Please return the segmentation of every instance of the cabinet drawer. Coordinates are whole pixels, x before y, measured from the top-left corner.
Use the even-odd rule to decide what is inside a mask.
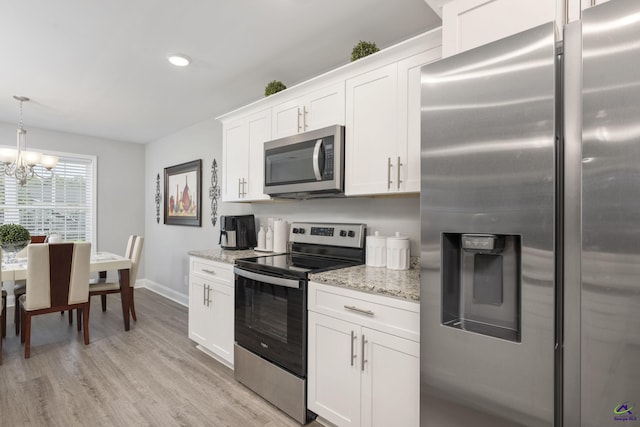
[[[415,341],[419,341],[419,329],[420,321],[419,304],[388,297],[358,291],[354,291],[336,286],[327,285],[311,282],[309,287],[308,306],[309,310],[359,324],[374,329],[389,333]]]
[[[201,258],[196,257],[192,257],[190,265],[190,274],[196,274],[208,279],[213,279],[217,282],[224,283],[228,285],[233,285],[233,274],[232,265],[229,264],[219,263]]]

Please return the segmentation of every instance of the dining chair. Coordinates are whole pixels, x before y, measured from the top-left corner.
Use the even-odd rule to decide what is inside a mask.
[[[131,259],[131,266],[129,275],[130,293],[130,312],[134,321],[137,321],[134,302],[134,288],[144,242],[144,237],[135,235],[131,235],[128,240],[124,257]],[[101,295],[102,312],[106,312],[106,295],[114,293],[120,293],[120,285],[119,281],[111,282],[106,282],[106,272],[102,272],[99,280],[90,284],[89,289],[89,296]]]
[[[32,316],[60,311],[77,309],[78,315],[78,331],[81,331],[81,318],[84,331],[84,344],[89,345],[89,287],[91,243],[87,242],[75,243],[36,244],[28,246],[26,293],[20,297],[19,301],[21,321],[21,342],[25,344],[25,358],[30,358],[31,322]]]
[[[20,297],[25,294],[26,290],[26,280],[15,280],[13,291],[15,304],[14,315],[15,334],[19,336],[20,330],[20,313],[18,307],[18,302]],[[32,243],[45,243],[47,239],[47,235],[31,235],[30,239]],[[70,323],[73,321],[70,319]]]

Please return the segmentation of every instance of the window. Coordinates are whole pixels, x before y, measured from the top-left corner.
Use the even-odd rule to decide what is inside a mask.
[[[64,240],[75,241],[90,241],[95,243],[95,157],[74,155],[59,155],[59,162],[53,170],[54,174],[52,179],[31,178],[24,187],[20,187],[15,179],[0,173],[0,224],[18,223],[24,226],[32,235],[46,235],[57,232]],[[36,166],[36,172],[44,176],[48,176],[48,172],[40,166]]]

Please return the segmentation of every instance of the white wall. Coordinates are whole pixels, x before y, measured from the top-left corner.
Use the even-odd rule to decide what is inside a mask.
[[[58,152],[97,156],[97,239],[96,250],[124,254],[127,239],[130,234],[144,235],[145,195],[144,175],[145,146],[141,144],[129,143],[74,134],[31,128],[27,126],[27,149],[51,153]],[[0,145],[15,147],[16,135],[16,124],[0,123]],[[145,267],[143,262],[139,268],[138,278],[145,278]]]
[[[188,251],[218,248],[219,222],[213,227],[210,219],[211,211],[208,193],[211,182],[211,164],[214,158],[218,161],[218,178],[220,186],[222,177],[222,126],[213,118],[146,145],[145,254],[147,286],[175,300],[186,304],[188,300]],[[397,231],[412,238],[412,254],[419,255],[419,199],[416,195],[404,197],[374,198],[344,198],[252,203],[218,203],[218,215],[248,214],[253,213],[260,220],[265,220],[269,217],[280,218],[291,221],[359,222],[367,224],[370,233],[378,229],[385,236]],[[160,173],[162,193],[164,186],[164,168],[198,159],[203,159],[203,172],[202,227],[163,225],[162,211],[160,222],[156,224],[154,199],[156,190],[155,177]]]

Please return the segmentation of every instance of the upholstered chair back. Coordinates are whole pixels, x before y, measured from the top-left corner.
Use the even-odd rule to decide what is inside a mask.
[[[87,242],[77,243],[32,244],[28,246],[27,259],[27,277],[25,303],[25,310],[35,310],[88,302],[89,293],[90,259],[91,244]]]
[[[144,242],[144,237],[140,236],[131,236],[135,238],[130,252],[127,251],[128,256],[131,261],[130,276],[130,286],[133,287],[135,283],[137,276],[139,265],[141,260],[141,256]]]

